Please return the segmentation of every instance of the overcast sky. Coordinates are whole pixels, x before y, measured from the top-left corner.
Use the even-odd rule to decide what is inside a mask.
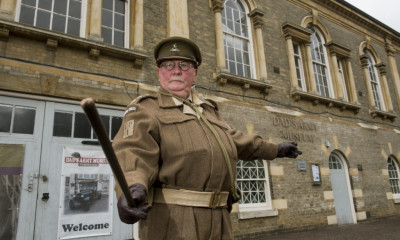
[[[400,33],[400,0],[344,0],[371,16]]]

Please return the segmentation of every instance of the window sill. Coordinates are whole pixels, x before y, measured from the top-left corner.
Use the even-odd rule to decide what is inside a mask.
[[[133,67],[140,69],[143,65],[148,56],[142,52],[115,46],[101,42],[70,35],[36,27],[12,21],[0,20],[0,40],[7,41],[10,34],[26,38],[33,39],[45,42],[47,50],[55,50],[59,46],[71,47],[77,49],[85,50],[89,53],[89,58],[96,59],[101,55],[105,55],[129,60],[133,60]]]
[[[372,117],[374,118],[379,117],[383,119],[383,120],[388,119],[392,121],[394,121],[397,116],[397,115],[392,112],[387,112],[379,110],[374,109],[376,110],[371,110],[369,111]]]
[[[272,210],[250,211],[241,211],[239,210],[238,214],[238,218],[241,219],[249,219],[258,218],[271,217],[278,216],[278,210],[276,210],[272,209]]]
[[[259,89],[262,94],[268,94],[270,88],[271,89],[272,88],[272,84],[270,84],[265,81],[248,78],[230,74],[225,72],[219,72],[221,73],[217,73],[215,77],[217,82],[221,85],[223,86],[228,83],[232,83],[242,85],[243,89],[248,89],[252,88],[255,89]]]
[[[400,202],[400,198],[394,198],[393,201],[395,204],[399,204]]]
[[[313,105],[324,104],[329,108],[336,107],[340,109],[342,111],[347,110],[352,111],[356,114],[358,113],[361,108],[361,106],[357,104],[347,102],[335,99],[325,97],[315,94],[296,90],[291,93],[292,97],[297,101],[304,99],[305,100],[312,101]]]

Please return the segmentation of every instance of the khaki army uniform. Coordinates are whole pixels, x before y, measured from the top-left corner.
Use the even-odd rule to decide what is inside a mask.
[[[157,189],[153,206],[146,219],[140,222],[140,239],[233,239],[233,235],[229,213],[226,202],[220,205],[212,204],[208,207],[184,206],[178,203],[169,202],[168,204],[163,202],[164,196],[160,195],[160,189],[179,189],[203,193],[214,193],[227,192],[231,191],[231,182],[224,156],[218,143],[211,131],[191,108],[174,98],[159,94],[139,97],[128,106],[121,128],[114,140],[113,146],[129,186],[136,183],[143,184],[148,190]],[[229,127],[222,118],[215,103],[211,101],[202,99],[193,93],[193,101],[198,105],[200,110],[212,125],[219,135],[228,153],[232,170],[235,176],[237,160],[273,159],[277,156],[278,148],[276,144],[269,143],[255,135],[249,136]],[[122,195],[120,188],[116,185],[117,199]],[[192,198],[196,203],[197,197]]]

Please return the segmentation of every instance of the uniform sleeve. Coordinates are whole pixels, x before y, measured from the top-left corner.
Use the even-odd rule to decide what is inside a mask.
[[[158,124],[151,110],[144,104],[132,104],[128,106],[127,113],[123,119],[122,124],[115,138],[114,137],[113,147],[123,172],[127,181],[128,186],[138,183],[143,184],[148,190],[152,183],[154,182],[159,170],[158,162],[160,153]],[[122,191],[117,182],[115,188],[117,199],[122,195]]]
[[[272,160],[277,157],[278,151],[278,145],[267,141],[262,139],[259,135],[247,135],[242,132],[234,129],[227,130],[232,137],[237,149],[239,159],[244,160],[254,160],[259,159]]]

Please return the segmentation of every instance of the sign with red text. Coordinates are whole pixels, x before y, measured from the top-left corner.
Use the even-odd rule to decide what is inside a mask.
[[[93,150],[65,147],[63,151],[59,212],[58,239],[69,239],[74,238],[107,235],[111,235],[112,231],[113,180],[113,177],[111,169],[106,158],[101,150]]]

